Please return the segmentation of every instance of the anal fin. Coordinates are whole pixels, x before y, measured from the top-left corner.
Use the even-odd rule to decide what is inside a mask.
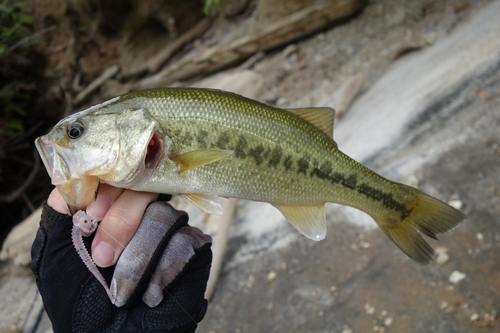
[[[304,205],[273,204],[284,216],[289,222],[303,234],[309,238],[316,241],[324,239],[326,235],[326,221],[324,203],[320,203],[320,204]]]

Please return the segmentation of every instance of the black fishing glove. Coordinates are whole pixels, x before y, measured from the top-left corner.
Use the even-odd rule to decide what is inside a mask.
[[[151,204],[146,211],[139,230],[121,255],[115,267],[99,269],[110,286],[112,279],[121,301],[120,307],[113,305],[102,286],[86,267],[77,253],[72,242],[71,232],[73,225],[71,216],[58,213],[46,204],[43,209],[40,227],[33,245],[31,268],[36,277],[36,282],[42,297],[45,309],[53,325],[54,333],[83,332],[101,333],[114,332],[163,332],[174,333],[193,332],[205,314],[207,305],[204,295],[212,258],[210,238],[197,229],[187,225],[188,218],[186,213],[177,211],[166,203],[157,201]],[[168,225],[163,236],[152,238],[160,239],[159,244],[149,245],[154,248],[146,260],[148,265],[140,268],[142,259],[134,261],[129,258],[138,259],[136,247],[151,237],[147,227],[141,229],[147,220]],[[89,249],[94,236],[84,238],[85,246]]]

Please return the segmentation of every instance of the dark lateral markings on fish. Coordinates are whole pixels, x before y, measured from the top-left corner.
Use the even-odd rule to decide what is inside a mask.
[[[311,173],[311,176],[315,176],[321,179],[329,180],[333,183],[339,184],[350,189],[355,190],[359,193],[377,201],[382,201],[382,203],[386,208],[395,210],[401,214],[401,219],[404,220],[410,215],[412,210],[409,210],[404,204],[400,203],[393,198],[392,194],[378,190],[366,184],[357,184],[357,177],[353,174],[346,178],[342,173],[334,172],[331,176],[317,168],[314,168]]]
[[[381,201],[384,207],[400,212],[402,220],[406,219],[411,213],[412,210],[407,208],[405,205],[395,200],[392,194],[378,190],[366,184],[358,184],[356,175],[352,174],[347,177],[339,172],[332,172],[331,165],[325,163],[321,168],[313,167],[310,173],[310,177],[317,177],[321,179],[328,180],[334,184],[339,184],[346,188],[357,191],[357,192],[377,201]],[[244,159],[249,156],[253,158],[257,166],[261,165],[264,160],[262,155],[266,149],[261,145],[252,148],[248,148],[247,141],[244,136],[240,136],[234,150],[236,158]],[[277,167],[281,161],[283,154],[281,148],[277,147],[272,150],[271,156],[268,162],[269,166]],[[302,173],[306,175],[309,168],[309,163],[306,158],[302,157],[296,161],[297,167],[296,171],[298,174]],[[286,171],[291,171],[293,164],[292,156],[287,155],[283,161],[283,165]],[[217,141],[219,143],[226,143],[230,140],[227,134],[222,134]],[[216,145],[222,149],[222,146]]]

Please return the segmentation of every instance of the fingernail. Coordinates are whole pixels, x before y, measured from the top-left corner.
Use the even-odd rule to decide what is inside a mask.
[[[109,244],[103,241],[101,241],[95,247],[92,252],[92,255],[93,259],[97,265],[104,268],[104,267],[108,267],[114,264],[115,258],[115,249]]]
[[[91,202],[87,208],[86,212],[93,217],[100,221],[101,220],[103,219],[106,213],[109,209],[110,208],[112,203],[110,198],[107,195],[101,194],[97,196],[95,201]]]

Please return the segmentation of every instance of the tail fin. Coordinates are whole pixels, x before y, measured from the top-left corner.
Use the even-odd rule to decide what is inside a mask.
[[[388,237],[406,254],[415,261],[424,264],[428,264],[432,261],[434,252],[432,248],[424,239],[421,234],[424,234],[432,238],[437,239],[436,234],[443,233],[451,230],[463,221],[466,217],[463,213],[448,205],[416,189],[407,187],[410,191],[417,199],[417,204],[408,217],[398,223],[387,223],[378,219],[377,223]]]

